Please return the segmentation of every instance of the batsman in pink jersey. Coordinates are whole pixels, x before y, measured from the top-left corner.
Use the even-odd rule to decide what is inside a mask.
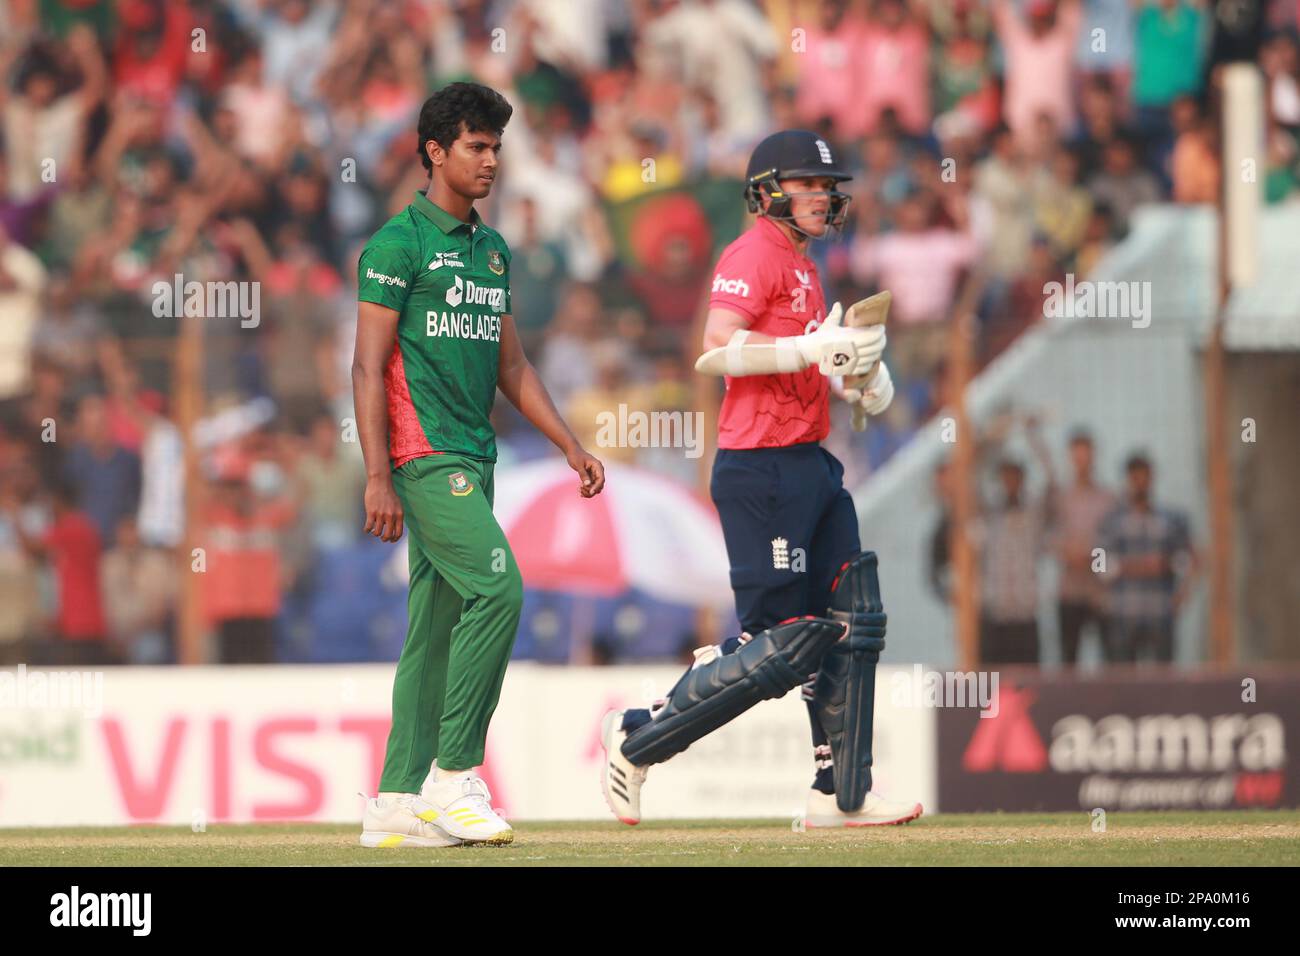
[[[607,756],[601,778],[608,805],[625,824],[640,820],[640,792],[650,765],[663,762],[764,699],[779,697],[802,684],[811,725],[815,776],[807,800],[806,824],[815,827],[862,826],[908,822],[923,813],[919,803],[889,801],[871,791],[871,742],[876,662],[884,646],[885,621],[873,552],[861,552],[855,504],[843,484],[843,465],[819,444],[828,434],[832,377],[864,383],[842,391],[845,398],[873,416],[886,410],[894,394],[889,372],[881,359],[886,343],[883,325],[855,328],[838,303],[827,310],[816,267],[807,254],[808,242],[842,227],[849,198],[836,187],[848,178],[826,142],[811,132],[789,129],[761,141],[750,159],[745,197],[756,223],[724,251],[715,269],[699,372],[726,378],[711,489],[725,538],[741,635],[696,651],[695,664],[654,708],[609,712],[601,728]]]

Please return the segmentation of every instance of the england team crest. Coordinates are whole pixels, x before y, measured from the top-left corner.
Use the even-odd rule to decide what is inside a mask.
[[[455,496],[463,497],[469,495],[473,490],[473,486],[468,480],[464,473],[457,472],[449,476],[449,481],[451,493]]]
[[[489,253],[488,260],[488,267],[492,273],[499,276],[503,274],[505,270],[505,265],[503,257],[499,251],[494,250]]]

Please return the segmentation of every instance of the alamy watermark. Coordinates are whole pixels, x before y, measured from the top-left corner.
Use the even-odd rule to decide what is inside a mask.
[[[184,276],[177,272],[170,283],[164,280],[156,281],[151,288],[153,295],[153,316],[161,318],[193,317],[206,318],[238,318],[242,328],[256,328],[260,323],[260,281],[185,281]]]
[[[999,714],[999,675],[998,671],[960,672],[925,671],[919,663],[913,665],[910,673],[899,671],[891,676],[891,704],[903,708],[953,708],[978,707],[982,718],[993,718]]]
[[[1130,320],[1133,328],[1145,329],[1151,324],[1152,285],[1150,281],[1076,281],[1073,273],[1067,273],[1064,283],[1053,281],[1044,284],[1043,293],[1046,297],[1043,307],[1044,318],[1093,318]]]
[[[616,411],[602,411],[596,415],[597,426],[596,441],[598,446],[604,448],[684,448],[686,458],[697,459],[703,454],[704,417],[702,412],[663,411],[648,412],[630,409],[622,402]]]
[[[51,910],[49,920],[51,927],[75,928],[80,927],[114,927],[129,928],[136,937],[151,935],[152,894],[148,892],[82,892],[78,885],[72,885],[69,892],[53,894],[50,899]]]
[[[97,671],[28,670],[25,664],[19,664],[15,670],[0,671],[0,709],[17,709],[82,710],[87,718],[96,719],[102,716],[104,672]]]

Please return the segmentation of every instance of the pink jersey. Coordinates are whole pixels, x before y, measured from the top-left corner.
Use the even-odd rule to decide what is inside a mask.
[[[814,262],[802,255],[774,222],[761,215],[753,226],[724,249],[713,278],[709,308],[726,308],[749,317],[748,330],[778,337],[798,335],[813,331],[825,316],[825,302]],[[719,418],[719,448],[732,449],[779,447],[823,440],[829,433],[829,382],[814,366],[801,372],[737,377],[726,376],[726,392]]]

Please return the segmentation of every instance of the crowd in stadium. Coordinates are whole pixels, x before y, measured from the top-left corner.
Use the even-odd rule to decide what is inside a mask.
[[[1126,233],[1144,202],[1213,203],[1221,177],[1210,95],[1216,64],[1254,49],[1267,86],[1267,153],[1258,172],[1271,203],[1296,190],[1300,97],[1296,2],[1272,2],[1247,24],[1215,16],[1215,4],[1185,0],[763,0],[518,0],[317,0],[17,0],[0,9],[0,600],[0,660],[172,661],[185,512],[179,415],[189,379],[202,383],[205,559],[204,604],[220,660],[274,660],[285,603],[311,593],[320,556],[358,544],[363,473],[348,427],[357,253],[367,237],[427,183],[416,153],[415,114],[432,88],[466,78],[500,89],[517,108],[504,137],[502,178],[479,212],[511,243],[514,314],[530,355],[577,432],[594,428],[594,409],[693,409],[696,325],[715,251],[743,228],[740,181],[751,146],[776,128],[814,128],[851,160],[853,201],[843,237],[813,246],[830,302],[892,289],[889,360],[900,394],[889,413],[851,446],[840,422],[830,444],[859,482],[900,447],[939,406],[952,322],[968,319],[985,363],[1042,316],[1043,284],[1069,272],[1083,278]],[[204,317],[199,369],[178,373],[176,310],[161,307],[155,283],[187,280],[258,282],[252,313]],[[546,441],[498,401],[501,459],[506,466],[546,453]],[[643,463],[695,481],[695,463],[659,455]],[[635,449],[591,449],[612,462],[641,460]]]

